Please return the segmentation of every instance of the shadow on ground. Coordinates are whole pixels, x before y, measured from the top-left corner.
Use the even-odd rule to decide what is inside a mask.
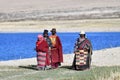
[[[38,70],[37,67],[37,65],[30,65],[26,66],[19,66],[19,68],[29,69],[34,70]],[[67,69],[72,70],[72,67],[70,66],[60,66],[59,68],[63,69]],[[52,70],[51,68],[50,70]]]
[[[36,67],[38,66],[36,65],[29,65],[27,66],[19,66],[19,68],[23,68],[27,69],[38,70]]]
[[[68,69],[72,70],[72,66],[61,66],[60,68]]]

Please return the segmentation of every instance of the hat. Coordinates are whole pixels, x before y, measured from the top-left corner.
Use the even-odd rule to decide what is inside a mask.
[[[51,32],[54,31],[56,31],[56,28],[52,28]]]
[[[48,34],[48,30],[46,28],[43,33],[46,34]]]
[[[86,34],[84,33],[86,32],[82,31],[78,34]]]

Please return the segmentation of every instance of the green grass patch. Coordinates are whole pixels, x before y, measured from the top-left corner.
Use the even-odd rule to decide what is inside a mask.
[[[43,71],[39,71],[34,68],[36,66],[27,66],[15,67],[11,67],[3,66],[5,67],[0,67],[0,80],[102,80],[100,79],[105,80],[103,79],[107,80],[105,79],[110,78],[112,72],[112,76],[115,73],[120,73],[120,66],[105,67],[101,67],[91,66],[93,67],[89,70],[80,71],[76,71],[69,68],[71,67],[67,66],[64,66],[60,68],[56,69]],[[115,76],[118,78],[116,79],[120,79],[120,77],[119,76]]]

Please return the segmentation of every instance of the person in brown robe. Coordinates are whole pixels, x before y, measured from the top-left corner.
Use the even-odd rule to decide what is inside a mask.
[[[52,34],[51,36],[50,34],[51,43],[52,41],[51,55],[51,64],[53,69],[56,68],[58,68],[61,64],[62,61],[63,63],[63,56],[62,49],[62,45],[60,39],[56,34],[56,29],[54,28],[51,30]]]

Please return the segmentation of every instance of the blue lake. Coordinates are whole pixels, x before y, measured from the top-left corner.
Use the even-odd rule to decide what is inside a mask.
[[[34,49],[35,47],[35,43],[37,39],[37,35],[40,33],[0,33],[0,61],[6,60],[10,60],[19,59],[35,57],[36,55],[36,53]],[[120,32],[87,32],[87,37],[91,42],[93,46],[93,50],[98,50],[107,48],[118,47],[120,46]],[[56,34],[60,37],[62,44],[63,48],[63,52],[64,54],[73,53],[73,50],[74,44],[76,40],[79,36],[78,33],[58,33]]]

